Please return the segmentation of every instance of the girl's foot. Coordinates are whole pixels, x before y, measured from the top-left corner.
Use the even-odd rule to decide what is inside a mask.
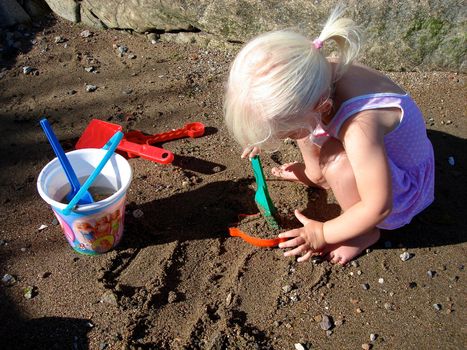
[[[312,186],[314,185],[308,178],[305,173],[305,164],[296,162],[291,163],[287,163],[277,167],[272,168],[271,171],[272,175],[279,177],[285,180],[297,182],[304,184],[308,186]]]
[[[344,265],[355,257],[359,255],[367,248],[374,244],[378,241],[380,237],[380,233],[379,229],[375,228],[375,229],[366,234],[357,237],[349,240],[338,245],[331,246],[329,250],[327,255],[330,262],[334,263],[338,263]]]

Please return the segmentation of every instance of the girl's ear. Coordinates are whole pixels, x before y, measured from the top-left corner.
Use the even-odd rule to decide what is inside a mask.
[[[315,110],[317,112],[322,114],[326,114],[330,112],[332,110],[333,106],[333,102],[331,98],[327,98],[327,99],[319,103]]]

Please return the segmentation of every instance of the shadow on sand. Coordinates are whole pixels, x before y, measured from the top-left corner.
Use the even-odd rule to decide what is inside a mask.
[[[176,240],[181,241],[214,238],[228,238],[228,227],[235,225],[239,213],[258,213],[258,208],[254,200],[254,192],[248,187],[255,179],[245,178],[237,181],[223,181],[210,183],[195,190],[176,194],[168,198],[160,199],[140,205],[129,204],[128,209],[129,213],[136,209],[141,209],[144,214],[144,220],[134,219],[131,214],[127,215],[126,231],[119,249],[134,247],[140,248]],[[435,202],[423,212],[414,218],[410,224],[398,230],[382,232],[382,238],[375,248],[383,248],[385,241],[391,241],[393,249],[401,246],[412,248],[431,247],[458,244],[466,241],[462,229],[462,223],[467,213],[462,202],[467,195],[464,174],[467,160],[465,154],[466,140],[445,133],[429,130],[429,136],[435,148],[436,169]],[[339,207],[335,204],[327,203],[326,191],[318,191],[318,198],[313,201],[305,211],[306,215],[319,220],[327,220],[339,214]],[[177,165],[183,168],[185,163],[189,169],[205,173],[204,168],[210,168],[213,164],[206,164],[201,160],[194,158],[180,160]],[[448,160],[451,156],[456,161],[452,166]]]

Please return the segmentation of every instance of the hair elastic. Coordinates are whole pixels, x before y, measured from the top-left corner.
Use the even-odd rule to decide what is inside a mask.
[[[323,41],[318,38],[316,38],[313,42],[314,47],[318,50],[322,48],[323,46]]]

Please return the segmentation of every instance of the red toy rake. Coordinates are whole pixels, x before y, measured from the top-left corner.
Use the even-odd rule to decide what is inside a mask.
[[[194,138],[204,135],[205,128],[203,124],[198,122],[185,124],[183,128],[171,131],[153,135],[147,135],[139,131],[131,131],[125,134],[117,149],[127,154],[128,158],[140,157],[146,159],[163,164],[168,164],[172,162],[174,158],[173,153],[160,147],[153,146],[153,144],[187,137]],[[89,148],[101,148],[116,131],[122,131],[122,126],[96,119],[93,119],[82,134],[75,147],[76,149]]]

